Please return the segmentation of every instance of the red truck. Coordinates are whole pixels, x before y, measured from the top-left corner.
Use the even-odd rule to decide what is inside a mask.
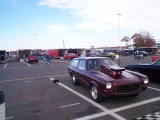
[[[51,58],[58,58],[62,57],[67,53],[67,49],[48,49],[48,51],[47,51],[49,54]]]
[[[18,61],[23,62],[24,62],[24,58],[23,57],[25,53],[26,61],[26,62],[30,63],[31,62],[36,62],[37,63],[38,62],[38,58],[34,55],[31,53],[31,49],[19,49],[17,52],[17,53],[16,57]]]

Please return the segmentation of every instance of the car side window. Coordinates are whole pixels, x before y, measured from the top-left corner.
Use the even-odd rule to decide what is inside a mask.
[[[71,66],[77,67],[78,65],[79,60],[72,60],[71,62]]]
[[[94,59],[93,60],[89,60],[88,63],[88,67],[87,65],[88,69],[89,70],[95,70],[100,69],[100,64],[98,60]]]
[[[86,64],[85,60],[80,60],[78,65],[78,69],[85,70],[85,64],[86,66],[85,62]]]

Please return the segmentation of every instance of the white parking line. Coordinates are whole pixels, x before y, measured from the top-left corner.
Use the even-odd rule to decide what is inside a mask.
[[[113,117],[119,120],[126,120],[126,119],[113,112],[109,110],[97,103],[92,100],[91,100],[88,98],[79,93],[68,87],[61,83],[56,83],[70,91],[71,92],[75,94],[85,100],[91,104],[95,106],[103,111],[106,111],[101,113],[104,113],[100,115],[105,115],[109,114]],[[88,116],[84,116],[86,117],[75,119],[78,120],[85,120],[87,117],[87,120],[94,118],[96,118],[98,116],[99,118],[99,115],[95,114],[97,115],[92,116],[94,115]]]
[[[160,89],[155,88],[151,87],[147,87],[147,88],[152,89],[158,91],[160,91]]]
[[[27,63],[23,62],[26,64],[31,67],[31,65]]]
[[[4,67],[5,69],[7,65],[7,62]]]
[[[10,117],[5,118],[5,120],[12,119],[14,117],[12,116]]]
[[[76,104],[72,104],[59,107],[57,108],[63,108],[73,106],[80,104],[81,103],[74,103]]]
[[[117,112],[128,109],[142,105],[147,104],[152,102],[159,101],[160,99],[160,97],[156,97],[158,98],[155,98],[143,101],[136,103],[128,105],[121,107],[110,110],[113,112]]]

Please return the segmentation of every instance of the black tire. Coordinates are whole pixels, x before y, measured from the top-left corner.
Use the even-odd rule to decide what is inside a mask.
[[[96,102],[101,102],[103,98],[103,97],[96,86],[95,85],[91,85],[90,92],[92,99]]]
[[[75,86],[79,85],[79,83],[76,79],[74,75],[71,76],[73,85],[77,85]]]
[[[37,63],[38,63],[38,60],[34,61]]]
[[[139,93],[138,93],[131,95],[131,97],[135,97],[139,95]]]

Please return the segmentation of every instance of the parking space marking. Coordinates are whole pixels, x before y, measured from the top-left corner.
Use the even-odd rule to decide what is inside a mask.
[[[26,64],[31,67],[31,65],[27,63],[23,62]]]
[[[56,83],[70,91],[71,92],[75,94],[85,100],[91,104],[95,106],[103,111],[105,111],[101,113],[101,115],[104,115],[102,116],[110,114],[111,116],[119,120],[126,120],[126,119],[117,114],[112,111],[111,111],[108,109],[107,109],[99,104],[90,99],[85,96],[84,96],[81,94],[68,87],[63,84],[59,82],[60,83]],[[87,117],[88,120],[91,119],[92,119],[92,117],[96,118],[97,115],[98,117],[100,116],[96,114],[96,116],[92,116],[92,114],[90,118],[90,115],[88,116],[85,116],[85,118]],[[84,117],[83,118],[79,118],[75,120],[80,120],[84,118]],[[100,113],[97,113],[99,114],[100,114]]]
[[[7,62],[4,67],[5,69],[7,65]]]
[[[1,82],[8,82],[17,81],[28,80],[35,79],[44,78],[48,78],[60,76],[68,76],[68,74],[62,74],[64,75],[60,75],[48,76],[38,77],[28,78],[16,79],[10,80],[6,80],[0,81]]]
[[[152,89],[158,91],[160,91],[160,89],[155,88],[151,87],[147,87],[147,88]]]
[[[5,120],[12,119],[14,117],[12,116],[10,117],[5,118]]]
[[[113,109],[110,110],[113,112],[117,112],[128,109],[132,108],[146,104],[158,101],[160,100],[160,97],[158,97],[151,99],[142,101],[137,103],[132,104],[121,107]]]
[[[63,108],[73,106],[81,104],[79,103],[74,103],[76,104],[72,104],[59,107],[57,108]]]

